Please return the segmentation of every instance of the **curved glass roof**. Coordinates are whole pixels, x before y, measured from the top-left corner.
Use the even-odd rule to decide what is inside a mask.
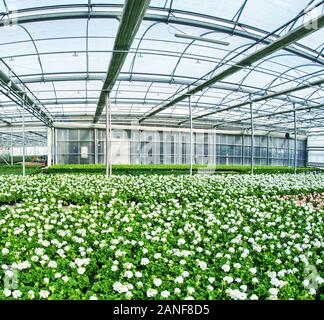
[[[312,128],[323,127],[324,121],[323,93],[324,71],[324,31],[323,26],[324,1],[314,0],[199,0],[152,0],[129,48],[128,53],[110,93],[113,124],[129,124],[140,119],[142,125],[188,126],[188,99],[173,100],[215,77],[232,66],[236,68],[234,72],[204,87],[191,95],[194,126],[209,128],[250,128],[250,99],[252,103],[256,126],[270,130],[293,129],[294,125],[293,107],[297,110],[298,129],[307,131]],[[0,0],[0,125],[8,125],[26,121],[51,125],[56,122],[93,122],[109,64],[114,54],[114,44],[122,18],[125,1],[92,0]],[[311,32],[267,54],[263,54],[249,65],[240,66],[238,62],[291,34],[311,20]],[[23,97],[29,100],[24,113],[21,106]],[[104,111],[98,121],[104,122]]]

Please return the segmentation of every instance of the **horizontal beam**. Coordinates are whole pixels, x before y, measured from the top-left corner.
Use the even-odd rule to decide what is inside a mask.
[[[87,73],[80,72],[76,74],[75,72],[67,72],[65,73],[50,73],[27,75],[21,75],[20,77],[26,84],[30,83],[72,81],[104,81],[106,72],[91,72]],[[195,78],[177,75],[173,77],[167,74],[158,74],[132,73],[121,72],[116,81],[150,82],[168,84],[172,83],[173,84],[189,86],[195,80],[197,85],[203,83],[205,80],[196,80]],[[231,83],[225,81],[222,81],[210,86],[211,88],[230,91],[234,91],[261,96],[264,98],[265,92],[276,93],[272,90],[265,90],[259,87],[255,87],[248,85]],[[289,101],[299,103],[307,99],[291,95],[289,97]],[[278,100],[287,101],[287,98],[283,98],[278,96]]]
[[[146,119],[153,116],[162,111],[168,108],[185,99],[189,96],[193,95],[201,91],[205,88],[232,75],[246,67],[251,65],[263,58],[283,48],[288,46],[297,41],[307,36],[320,29],[324,26],[324,15],[323,15],[309,22],[309,24],[304,24],[294,29],[290,32],[268,45],[258,50],[246,57],[245,57],[233,65],[226,68],[202,84],[198,85],[182,94],[170,101],[165,104],[143,116],[139,121],[142,122]],[[317,24],[317,29],[314,29],[309,26]]]
[[[115,40],[112,55],[105,80],[102,88],[94,118],[94,122],[98,121],[106,104],[107,95],[112,89],[123,66],[135,37],[144,17],[146,11],[151,0],[139,0],[135,1],[131,0],[126,0],[124,6],[119,26]]]
[[[18,103],[21,107],[25,109],[31,114],[40,120],[49,127],[52,123],[52,117],[44,111],[45,107],[41,105],[38,99],[34,96],[32,96],[31,91],[28,95],[28,90],[25,86],[23,82],[20,81],[19,84],[24,86],[23,90],[19,85],[15,83],[0,69],[0,86],[4,89],[0,91],[6,96],[17,104]],[[11,71],[9,67],[7,68],[12,72],[13,76],[17,78],[17,76]]]
[[[291,113],[295,112],[294,111],[294,109],[289,109],[291,110],[286,110],[267,114],[254,116],[253,118],[256,119],[267,117],[273,117],[273,116]],[[296,109],[296,113],[300,112],[301,111],[306,111],[314,109],[319,109],[324,108],[324,103],[322,104],[321,104],[310,106],[300,108]],[[242,121],[246,121],[250,120],[250,117],[245,117],[247,118],[230,121],[224,122],[220,124],[218,124],[212,127],[215,128],[224,125],[232,124],[237,123],[241,123]]]
[[[233,21],[218,17],[181,10],[172,10],[172,13],[177,16],[170,15],[168,9],[164,9],[155,7],[150,7],[150,13],[146,14],[144,20],[156,22],[163,22],[169,24],[183,25],[210,30],[257,41],[267,44],[280,37],[277,35],[272,35],[272,39],[263,39],[268,33],[267,31],[241,23],[239,24],[240,28],[234,28],[235,23]],[[38,22],[43,22],[60,20],[81,19],[89,19],[89,6],[86,4],[75,4],[71,5],[58,5],[21,9],[17,10],[18,17],[17,19],[19,24]],[[121,14],[121,10],[115,10],[121,8],[121,5],[102,4],[91,4],[91,12],[90,19],[119,19]],[[296,48],[285,48],[284,50],[295,54],[311,61],[324,65],[323,54],[301,44],[296,44]],[[13,19],[2,19],[0,22],[0,27],[6,26],[14,23]],[[34,14],[38,11],[50,11],[44,13]],[[84,11],[75,11],[79,8],[84,8]],[[53,12],[53,10],[60,10],[60,12]],[[156,12],[165,12],[163,15]],[[97,12],[94,8],[100,8]],[[72,11],[61,11],[70,9]]]
[[[207,117],[214,114],[223,112],[242,107],[251,103],[255,103],[263,101],[270,99],[276,98],[283,95],[287,95],[291,93],[315,87],[320,86],[324,83],[324,79],[320,79],[303,85],[297,86],[293,88],[283,90],[259,97],[237,104],[236,105],[221,109],[206,113],[205,114],[193,117],[193,121],[202,118]],[[178,124],[183,124],[183,123],[188,121],[189,120],[185,120],[181,122]],[[292,100],[289,101],[293,102]]]

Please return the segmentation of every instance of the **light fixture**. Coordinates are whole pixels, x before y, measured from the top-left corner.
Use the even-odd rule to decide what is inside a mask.
[[[140,58],[144,57],[143,56],[142,53],[139,53],[138,56]]]
[[[12,57],[11,56],[10,61],[14,62],[12,61],[14,61],[16,60]]]
[[[222,45],[227,46],[231,43],[223,41],[209,38],[206,38],[198,36],[191,35],[185,34],[181,34],[177,33],[176,32],[175,37],[187,39],[200,41],[212,43]]]
[[[197,64],[201,64],[200,60],[198,58],[196,62]]]
[[[77,52],[74,52],[73,57],[77,57],[78,56]]]

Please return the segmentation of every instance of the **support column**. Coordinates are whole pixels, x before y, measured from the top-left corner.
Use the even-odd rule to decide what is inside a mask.
[[[54,131],[52,131],[53,139],[53,156],[54,160],[53,162],[54,164],[58,164],[58,160],[57,147],[57,140],[58,142],[57,135],[57,129],[55,128],[51,129]]]
[[[96,128],[94,128],[94,163],[97,164],[98,164],[98,129]]]
[[[111,176],[112,174],[112,167],[111,146],[112,140],[111,121],[111,107],[110,94],[108,93],[106,97],[106,149],[105,147],[106,153],[106,176]]]
[[[109,115],[110,103],[109,94],[107,94],[106,99],[106,133],[105,150],[105,156],[106,172],[106,176],[109,176],[110,171],[109,168],[109,154],[108,156],[109,150]]]
[[[23,133],[22,131],[23,138],[22,136],[23,140],[22,138],[23,144],[22,150],[23,155],[22,159],[23,171],[23,175],[24,177],[26,173],[25,156],[25,111],[24,104],[22,109],[23,115],[23,124],[22,129]]]
[[[193,158],[193,140],[192,123],[192,111],[191,100],[191,96],[189,96],[189,112],[190,130],[190,176],[192,176]]]
[[[270,138],[268,133],[267,135],[267,166],[271,165],[270,164],[269,149],[269,142]]]
[[[109,176],[112,176],[112,130],[111,111],[111,107],[110,94],[109,97]]]
[[[52,164],[52,141],[53,139],[52,134],[52,130],[53,129],[49,128],[47,130],[47,165],[49,168]]]
[[[244,165],[244,147],[245,149],[244,143],[245,133],[243,129],[242,135],[241,150],[241,165]]]
[[[296,110],[295,103],[293,104],[294,112],[294,174],[298,173],[297,172],[297,127],[296,114]]]
[[[13,164],[13,142],[12,127],[11,129],[11,141],[10,154],[11,162],[10,160],[11,163],[11,167]]]
[[[251,123],[251,175],[255,174],[254,173],[254,125],[253,112],[253,108],[251,100],[251,96],[250,99],[250,105]]]

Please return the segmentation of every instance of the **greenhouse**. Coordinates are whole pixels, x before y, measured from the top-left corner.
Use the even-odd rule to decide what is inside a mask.
[[[318,0],[71,0],[0,0],[0,263],[0,300],[83,300],[87,299],[112,300],[253,300],[324,299],[324,228],[324,0]]]

